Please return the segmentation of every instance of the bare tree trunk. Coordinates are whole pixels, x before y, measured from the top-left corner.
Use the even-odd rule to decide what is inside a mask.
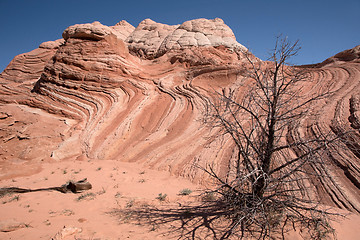
[[[261,237],[269,237],[273,231],[279,230],[279,225],[283,228],[288,224],[308,224],[317,231],[321,228],[328,230],[332,228],[327,222],[328,212],[317,209],[319,202],[315,199],[308,198],[308,189],[304,188],[304,173],[308,170],[307,166],[314,165],[323,170],[321,172],[326,174],[325,166],[321,157],[328,147],[337,142],[338,137],[323,136],[323,138],[299,139],[292,142],[287,142],[286,134],[289,129],[308,114],[310,104],[330,94],[327,89],[315,95],[307,96],[302,91],[302,83],[307,80],[302,70],[286,65],[288,60],[298,52],[297,42],[291,45],[286,39],[278,38],[269,62],[264,63],[253,58],[249,53],[243,53],[249,62],[250,70],[244,77],[244,81],[251,80],[247,90],[247,94],[241,98],[236,96],[236,90],[224,91],[217,93],[218,98],[214,101],[209,100],[210,105],[208,119],[213,125],[218,127],[231,137],[239,151],[236,161],[236,181],[229,181],[218,176],[212,169],[206,170],[211,176],[219,181],[219,187],[215,192],[221,195],[220,202],[233,218],[232,233],[237,225],[242,233],[249,231],[251,235],[255,233]]]

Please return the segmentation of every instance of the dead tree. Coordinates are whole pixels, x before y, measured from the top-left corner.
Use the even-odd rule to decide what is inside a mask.
[[[327,220],[330,213],[319,205],[321,199],[317,197],[316,189],[308,182],[312,179],[328,177],[324,162],[330,147],[338,141],[339,137],[328,133],[308,134],[316,125],[302,126],[303,133],[299,132],[300,121],[311,114],[310,110],[311,104],[322,99],[330,93],[328,85],[311,92],[304,87],[309,80],[303,68],[292,67],[288,63],[289,59],[299,52],[298,42],[290,43],[287,39],[277,38],[275,47],[271,54],[269,61],[263,62],[255,59],[249,54],[243,53],[248,62],[248,71],[244,76],[241,94],[237,94],[238,89],[229,89],[216,93],[215,100],[209,100],[209,110],[207,116],[207,121],[221,129],[224,134],[230,136],[235,146],[236,157],[227,176],[219,176],[212,167],[205,169],[219,184],[215,191],[219,196],[218,202],[226,211],[226,217],[230,222],[222,238],[227,238],[234,234],[239,237],[248,237],[269,238],[276,234],[284,235],[289,226],[308,229],[308,237],[321,238],[330,233],[332,229]]]

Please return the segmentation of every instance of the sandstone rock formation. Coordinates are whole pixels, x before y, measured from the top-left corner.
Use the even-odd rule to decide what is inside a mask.
[[[202,123],[207,98],[211,98],[214,90],[225,91],[232,89],[235,94],[243,95],[241,86],[247,63],[240,54],[247,49],[237,42],[230,28],[220,19],[210,20],[202,19],[192,20],[176,26],[170,26],[145,19],[136,29],[124,21],[110,28],[99,23],[73,25],[63,32],[64,42],[44,43],[36,50],[16,57],[0,76],[0,136],[1,146],[0,179],[9,178],[21,170],[20,163],[35,171],[43,160],[90,159],[115,159],[121,161],[142,163],[148,167],[165,170],[185,176],[196,181],[202,181],[204,174],[195,165],[204,166],[211,163],[219,173],[227,173],[233,154],[233,143],[227,138],[218,138],[218,129],[210,129]],[[319,65],[303,66],[308,72],[309,82],[306,87],[310,95],[324,85],[331,86],[333,93],[329,98],[319,102],[311,108],[316,115],[303,120],[303,125],[288,134],[294,138],[331,131],[336,134],[352,129],[357,129],[349,137],[348,145],[329,156],[329,169],[334,179],[310,179],[309,183],[317,186],[327,204],[360,212],[360,189],[359,132],[359,80],[360,72],[359,47],[338,54]]]
[[[114,26],[110,27],[103,25],[99,22],[96,21],[90,24],[78,24],[68,27],[63,33],[63,37],[66,41],[70,38],[100,40],[113,33],[118,39],[125,40],[132,31],[133,31],[134,27],[125,21],[120,22]]]
[[[175,30],[177,26],[170,26],[165,24],[157,23],[149,19],[144,19],[138,26],[129,36],[126,40],[128,44],[130,50],[140,56],[146,58],[152,58],[158,55],[158,51],[160,46],[166,37],[170,34]]]
[[[183,49],[191,47],[218,46],[224,46],[230,49],[240,49],[246,51],[246,48],[237,42],[235,37],[232,31],[228,26],[224,24],[223,20],[217,18],[213,20],[201,19],[191,20],[183,23],[164,40],[161,45],[159,49],[159,54],[163,54],[170,50],[175,49]]]
[[[69,226],[68,227],[64,226],[65,227],[58,232],[57,232],[55,236],[50,239],[55,240],[59,240],[68,239],[77,233],[83,232],[82,231],[82,229],[80,228]]]
[[[61,45],[65,43],[64,39],[59,39],[55,41],[51,41],[45,42],[39,45],[39,48],[48,49],[58,49]]]
[[[228,26],[224,24],[223,20],[217,18],[213,20],[203,19],[190,20],[180,25],[171,26],[155,22],[150,19],[143,20],[131,35],[126,40],[130,50],[140,56],[146,58],[151,58],[158,57],[172,50],[182,50],[193,47],[211,47],[224,46],[232,50],[242,50],[246,51],[246,48],[237,42],[232,30]]]
[[[359,45],[355,47],[354,48],[343,51],[327,59],[319,65],[323,66],[331,63],[348,62],[359,62],[360,56],[360,45]]]

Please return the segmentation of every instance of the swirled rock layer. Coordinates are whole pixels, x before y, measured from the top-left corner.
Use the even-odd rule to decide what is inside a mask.
[[[234,154],[232,142],[227,137],[219,138],[217,129],[209,129],[203,122],[208,100],[214,91],[232,90],[235,94],[242,95],[243,75],[247,67],[246,61],[240,53],[247,49],[237,42],[230,28],[221,19],[209,20],[201,19],[189,21],[177,26],[169,26],[146,19],[135,29],[124,21],[110,28],[99,23],[76,25],[64,30],[64,41],[45,43],[34,51],[17,56],[0,76],[0,157],[0,178],[8,178],[21,173],[21,166],[26,166],[27,172],[36,171],[43,161],[62,161],[68,159],[111,159],[121,161],[142,163],[148,167],[165,170],[198,181],[203,180],[204,174],[196,165],[204,166],[211,164],[217,172],[224,174],[229,171]],[[330,179],[311,179],[310,183],[318,189],[328,204],[360,212],[360,154],[359,149],[360,75],[359,46],[336,55],[320,64],[301,67],[308,71],[308,82],[305,88],[314,93],[325,85],[331,86],[333,94],[310,108],[314,115],[302,121],[303,125],[289,133],[292,139],[301,138],[305,135],[326,133],[330,131],[336,134],[353,129],[344,147],[330,155],[328,170],[334,178]]]

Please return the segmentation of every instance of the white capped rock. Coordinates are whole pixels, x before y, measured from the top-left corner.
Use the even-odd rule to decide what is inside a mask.
[[[176,29],[178,25],[174,26],[158,23],[150,19],[144,19],[138,26],[130,35],[126,40],[128,44],[130,50],[136,53],[141,56],[151,58],[158,54],[158,50],[164,39]]]
[[[233,49],[237,49],[246,50],[246,48],[237,42],[235,37],[231,29],[230,29],[221,19],[217,18],[212,20],[204,19],[198,19],[187,21],[182,24],[166,38],[159,48],[159,55],[163,54],[168,51],[174,49],[182,49],[190,47],[209,46],[218,46],[222,45],[229,48]]]
[[[116,37],[124,41],[135,29],[135,27],[131,25],[131,24],[124,20],[122,20],[114,26],[109,27],[113,30],[114,35],[118,36]]]

